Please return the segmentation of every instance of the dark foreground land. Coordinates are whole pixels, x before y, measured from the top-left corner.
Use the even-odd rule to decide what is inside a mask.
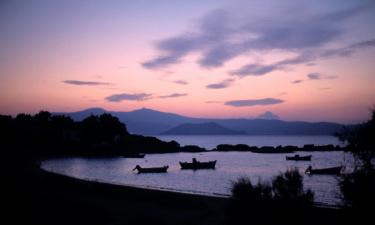
[[[8,224],[102,224],[150,224],[154,225],[171,224],[224,224],[226,208],[230,200],[226,199],[184,194],[162,191],[158,191],[93,182],[89,182],[47,172],[35,168],[24,173],[10,179],[11,185],[7,191],[7,210],[5,214],[10,219]]]
[[[3,201],[5,219],[9,219],[8,224],[88,224],[148,224],[157,225],[178,224],[185,225],[200,224],[278,224],[288,222],[288,224],[351,224],[351,220],[357,224],[361,224],[361,218],[355,216],[351,213],[344,210],[321,208],[312,208],[307,210],[291,211],[286,209],[277,211],[264,212],[260,214],[251,210],[246,211],[241,217],[246,218],[246,221],[239,221],[233,215],[233,200],[229,199],[201,196],[120,186],[80,180],[43,171],[35,164],[26,163],[22,168],[13,166],[13,171],[8,170],[7,178],[10,179],[6,183],[8,188],[5,193],[6,201]],[[267,216],[267,223],[263,219]]]

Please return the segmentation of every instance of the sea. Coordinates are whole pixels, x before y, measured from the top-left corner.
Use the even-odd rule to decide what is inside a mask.
[[[239,178],[248,177],[253,183],[262,182],[270,182],[272,178],[289,169],[296,168],[303,174],[304,188],[312,190],[315,195],[314,199],[317,204],[335,207],[342,205],[342,197],[338,184],[341,177],[329,175],[304,175],[304,170],[310,165],[314,168],[330,167],[344,165],[349,172],[354,160],[350,154],[339,151],[332,152],[299,152],[300,155],[312,155],[312,161],[286,161],[285,156],[294,154],[266,154],[247,152],[214,152],[190,153],[147,154],[144,158],[125,158],[119,157],[99,159],[95,158],[69,158],[45,160],[42,164],[42,168],[49,171],[81,179],[129,186],[194,194],[223,197],[229,197],[231,193],[231,187]],[[183,145],[197,145],[211,150],[219,144],[245,144],[259,147],[264,146],[293,145],[301,147],[305,144],[326,145],[326,144],[343,145],[334,136],[274,136],[270,135],[264,136],[232,135],[182,135],[174,136],[155,136],[166,141],[174,140]],[[193,157],[201,161],[217,160],[216,170],[180,170],[179,161],[191,161]],[[137,165],[144,167],[157,167],[167,165],[169,166],[168,172],[161,174],[138,174],[132,170]]]

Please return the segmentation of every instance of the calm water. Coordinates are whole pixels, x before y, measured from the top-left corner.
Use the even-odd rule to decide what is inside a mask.
[[[286,161],[285,156],[290,154],[266,154],[239,152],[208,152],[206,153],[184,153],[162,154],[151,154],[142,159],[130,159],[122,158],[100,159],[70,158],[44,161],[41,167],[47,170],[83,179],[126,185],[207,195],[226,196],[230,195],[231,184],[239,178],[245,176],[257,183],[259,179],[266,181],[292,167],[297,167],[302,173],[310,165],[317,168],[344,165],[349,165],[352,160],[351,156],[342,152],[314,152],[305,154],[313,154],[312,162],[302,162]],[[327,144],[340,144],[333,136],[261,136],[233,135],[201,136],[181,135],[179,136],[157,136],[164,141],[176,140],[182,145],[197,145],[210,149],[219,144],[246,144],[254,146],[264,146],[291,145],[302,146],[306,144],[322,145]],[[338,186],[338,177],[325,175],[315,176],[304,175],[304,183],[306,188],[312,189],[315,193],[315,201],[326,204],[333,205],[340,204],[340,192]],[[216,170],[200,170],[196,171],[180,170],[178,161],[190,161],[194,157],[201,161],[218,160]],[[136,164],[146,167],[169,165],[168,174],[138,174],[132,171]]]
[[[319,136],[303,135],[299,136],[291,135],[161,135],[157,136],[154,136],[162,140],[167,141],[175,140],[182,145],[197,145],[203,147],[207,149],[211,149],[215,148],[219,144],[246,144],[252,146],[273,146],[275,147],[279,145],[285,146],[290,145],[301,147],[306,144],[325,145],[330,144],[337,145],[341,145],[344,143],[339,142],[338,139],[333,136]]]
[[[260,179],[267,181],[274,176],[286,170],[291,167],[297,167],[303,172],[310,163],[314,167],[338,166],[351,160],[351,156],[340,152],[314,152],[312,162],[300,162],[286,161],[284,157],[288,154],[266,154],[235,152],[209,152],[207,153],[184,153],[162,154],[151,154],[142,159],[113,158],[109,159],[68,158],[64,159],[47,160],[42,163],[42,168],[46,170],[82,179],[149,188],[208,195],[229,195],[232,182],[243,176],[249,177],[254,183]],[[338,186],[338,178],[334,176],[322,175],[308,176],[304,174],[304,183],[306,188],[312,189],[315,193],[315,201],[326,204],[332,205],[336,205],[340,203],[340,194]],[[194,157],[201,161],[210,160],[218,160],[216,170],[200,170],[196,171],[182,170],[181,171],[177,161],[189,161]],[[167,174],[138,174],[132,171],[136,164],[146,167],[169,165],[170,167]]]

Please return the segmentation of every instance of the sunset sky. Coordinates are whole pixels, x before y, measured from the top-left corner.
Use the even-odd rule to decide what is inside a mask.
[[[0,5],[0,114],[35,113],[42,109],[52,111],[76,111],[91,107],[100,107],[114,111],[130,111],[143,107],[195,117],[230,118],[254,118],[268,110],[285,120],[328,121],[347,123],[357,123],[369,118],[370,110],[375,104],[375,1],[344,1],[340,0],[302,1],[241,1],[227,0],[167,1],[161,0],[107,1],[1,0]]]

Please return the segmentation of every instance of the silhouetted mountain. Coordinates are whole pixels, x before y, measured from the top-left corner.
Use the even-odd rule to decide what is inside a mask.
[[[122,122],[126,124],[128,128],[131,133],[144,134],[159,134],[178,125],[185,123],[191,123],[196,120],[193,118],[186,117],[175,114],[170,113],[166,113],[153,110],[151,109],[144,108],[128,112],[110,112],[114,115],[119,118]]]
[[[180,125],[179,125],[161,134],[176,135],[228,135],[247,134],[244,132],[242,132],[229,129],[222,126],[216,123],[212,122],[208,122],[206,123],[194,124],[188,123]]]
[[[58,115],[66,115],[70,116],[73,120],[78,121],[80,121],[86,118],[91,115],[97,116],[108,112],[105,109],[97,107],[94,108],[89,108],[81,111],[73,112],[65,113],[67,112],[59,112],[53,113],[51,114]],[[110,113],[109,111],[108,113]]]
[[[223,119],[221,120],[214,120],[219,124],[230,129],[235,130],[242,130],[251,135],[332,135],[343,128],[343,125],[335,123],[323,122],[314,123],[312,122],[290,121],[275,120],[255,119]]]
[[[251,135],[331,135],[341,130],[343,125],[335,123],[323,122],[316,123],[312,122],[292,121],[257,119],[221,119],[195,118],[187,117],[171,113],[167,113],[145,108],[128,112],[114,112],[99,108],[92,108],[81,111],[69,113],[70,112],[56,114],[65,114],[77,121],[91,115],[98,115],[104,113],[109,113],[119,118],[121,122],[126,124],[128,131],[131,133],[147,135],[152,135],[164,133],[180,125],[189,123],[192,124],[215,123],[223,128],[237,132],[244,132]]]

